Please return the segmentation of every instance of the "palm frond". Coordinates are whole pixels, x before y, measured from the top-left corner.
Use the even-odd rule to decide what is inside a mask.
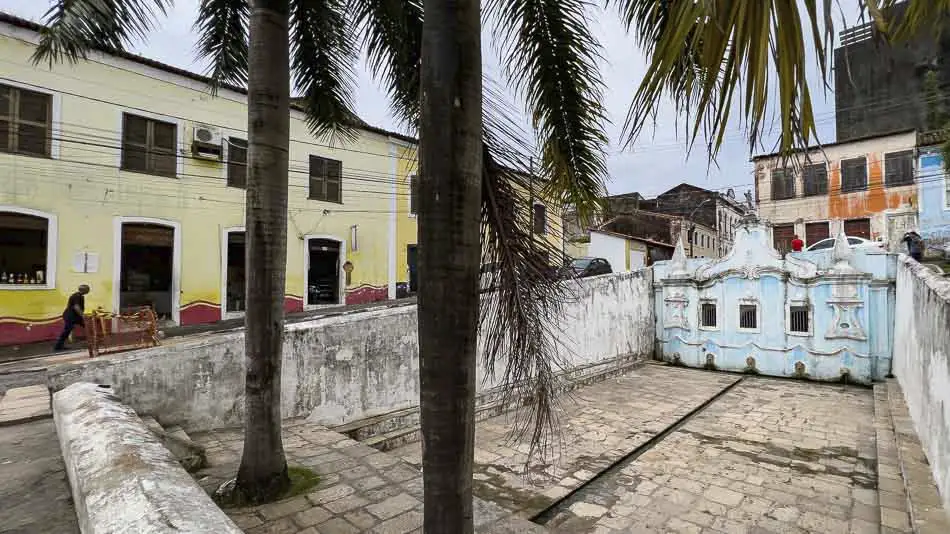
[[[590,6],[586,0],[491,0],[488,5],[490,17],[497,21],[495,33],[501,38],[505,67],[517,90],[524,95],[539,141],[542,156],[540,170],[547,179],[545,193],[563,203],[573,204],[579,212],[585,213],[598,209],[604,192],[607,174],[604,151],[608,141],[603,129],[607,120],[602,103],[603,89],[597,67],[600,56],[600,46],[590,30],[585,11]]]
[[[309,127],[316,136],[328,135],[341,137],[345,140],[355,139],[354,126],[359,122],[352,108],[352,95],[355,84],[354,67],[357,55],[353,29],[347,15],[345,0],[291,0],[291,46],[293,78],[295,85],[302,93],[301,102],[305,110]]]
[[[423,13],[421,0],[349,0],[349,7],[368,56],[368,65],[373,75],[387,86],[394,114],[406,125],[413,129],[417,128],[420,102],[419,94],[420,86],[422,29]]]
[[[662,98],[672,95],[678,112],[690,114],[692,143],[702,131],[707,136],[711,155],[715,156],[722,144],[735,99],[739,96],[751,146],[757,145],[765,127],[766,105],[773,96],[773,81],[779,95],[776,103],[782,134],[778,144],[780,152],[789,153],[794,147],[805,145],[817,134],[809,87],[806,77],[807,45],[814,49],[820,67],[823,83],[827,87],[826,47],[833,31],[825,8],[823,31],[820,24],[817,0],[783,0],[771,2],[735,2],[724,0],[696,2],[657,2],[653,0],[619,0],[615,2],[630,27],[634,28],[650,62],[647,72],[635,94],[624,127],[625,142],[628,146],[636,139],[655,112]]]
[[[208,75],[212,81],[212,91],[216,90],[219,85],[223,83],[242,87],[246,86],[248,73],[248,30],[249,4],[248,0],[201,0],[194,29],[199,35],[197,46],[199,57],[211,59]]]
[[[157,16],[166,14],[173,0],[56,0],[43,17],[44,28],[40,32],[40,43],[31,57],[35,65],[46,60],[51,67],[54,63],[65,61],[74,62],[87,57],[88,51],[96,49],[108,51],[123,50],[134,41],[143,39],[152,28]]]

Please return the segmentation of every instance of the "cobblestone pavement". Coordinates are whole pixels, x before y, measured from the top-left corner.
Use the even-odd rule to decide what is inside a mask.
[[[876,442],[873,424],[873,399],[870,390],[772,379],[748,378],[635,460],[601,478],[558,505],[560,510],[546,526],[556,532],[596,532],[600,534],[627,532],[742,533],[881,533],[876,482]]]
[[[284,422],[284,445],[290,465],[307,465],[320,475],[320,483],[311,493],[253,508],[226,510],[229,516],[248,534],[345,534],[365,532],[384,534],[397,534],[421,532],[422,518],[422,483],[420,471],[396,457],[376,450],[318,425],[302,422]],[[242,433],[238,431],[218,431],[192,436],[194,441],[206,447],[210,467],[196,474],[200,484],[210,492],[236,473],[242,446]],[[487,534],[547,532],[542,528],[522,518],[511,517],[511,512],[495,504],[476,499],[474,504],[476,533]]]
[[[52,419],[39,421],[0,428],[0,534],[34,534],[45,533],[65,534],[80,533],[73,508],[66,472]]]
[[[591,479],[598,473],[644,443],[737,380],[738,376],[651,365],[644,365],[622,376],[575,390],[573,396],[562,399],[559,423],[560,434],[555,453],[543,462],[533,462],[525,477],[525,467],[529,449],[526,443],[512,443],[508,438],[512,424],[511,415],[503,415],[478,423],[476,435],[475,468],[475,494],[482,498],[501,504],[525,517],[533,516]],[[389,451],[415,465],[421,465],[421,450],[418,442]]]

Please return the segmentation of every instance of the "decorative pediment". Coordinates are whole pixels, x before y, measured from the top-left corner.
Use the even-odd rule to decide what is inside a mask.
[[[757,220],[748,219],[737,229],[735,244],[728,254],[722,258],[704,265],[697,270],[694,276],[697,281],[703,281],[730,276],[737,276],[750,279],[758,279],[764,274],[770,273],[781,276],[787,273],[791,277],[801,279],[810,279],[818,276],[818,266],[810,261],[790,256],[784,259],[781,254],[772,247],[767,228]]]

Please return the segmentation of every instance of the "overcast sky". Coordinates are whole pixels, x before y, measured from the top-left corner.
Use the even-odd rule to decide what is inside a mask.
[[[607,129],[612,143],[609,148],[608,163],[611,177],[608,187],[611,193],[638,191],[650,197],[684,181],[711,189],[735,188],[738,196],[753,183],[748,143],[742,133],[740,120],[733,119],[724,147],[714,165],[709,165],[707,154],[699,142],[687,159],[685,138],[680,134],[683,123],[668,103],[660,110],[655,131],[648,131],[636,142],[633,150],[622,150],[620,134],[630,99],[646,69],[646,61],[624,29],[615,13],[594,9],[591,17],[594,31],[604,48],[605,63],[600,68],[606,85],[605,104],[611,124]],[[135,45],[133,52],[168,64],[203,73],[203,65],[195,60],[195,34],[191,31],[199,0],[176,0],[174,8],[145,42]],[[358,114],[369,123],[391,130],[400,129],[389,113],[388,98],[360,64],[355,102]],[[826,96],[816,85],[813,92],[820,138],[822,142],[834,141],[834,95],[829,91]],[[0,0],[0,9],[39,22],[50,4],[45,0]],[[857,0],[836,0],[847,23],[852,25],[858,17]],[[486,73],[499,73],[497,54],[486,44]],[[768,146],[755,152],[771,151],[772,147]],[[835,22],[840,29],[839,13]]]

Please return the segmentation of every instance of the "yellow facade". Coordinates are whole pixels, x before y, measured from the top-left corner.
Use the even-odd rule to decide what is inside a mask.
[[[193,151],[194,128],[210,128],[226,139],[246,139],[246,95],[224,88],[214,97],[200,77],[146,60],[94,53],[85,61],[48,68],[31,64],[37,34],[29,22],[4,20],[0,26],[0,85],[50,95],[49,158],[0,152],[0,214],[11,220],[25,215],[46,223],[47,261],[41,265],[46,283],[39,283],[40,273],[29,283],[0,283],[0,344],[20,343],[55,336],[67,298],[80,283],[93,288],[86,300],[87,311],[98,306],[110,311],[120,308],[122,276],[133,278],[120,251],[132,249],[132,229],[159,228],[171,251],[171,286],[160,291],[169,319],[180,324],[211,322],[231,315],[224,305],[228,267],[229,233],[241,232],[244,221],[244,189],[227,185],[230,144],[224,141],[221,159],[197,157]],[[406,280],[406,243],[415,241],[415,226],[401,207],[409,198],[399,193],[414,162],[401,159],[414,154],[410,139],[373,128],[361,129],[356,141],[344,145],[310,135],[302,113],[292,110],[286,308],[295,311],[330,300],[342,303],[395,298],[397,281]],[[124,113],[175,125],[177,140],[175,177],[121,170]],[[310,156],[342,161],[342,203],[309,200]],[[310,260],[330,261],[335,246],[340,282],[322,298],[309,298],[307,274]],[[308,244],[330,244],[327,254],[311,253]],[[137,299],[153,288],[138,285]]]

